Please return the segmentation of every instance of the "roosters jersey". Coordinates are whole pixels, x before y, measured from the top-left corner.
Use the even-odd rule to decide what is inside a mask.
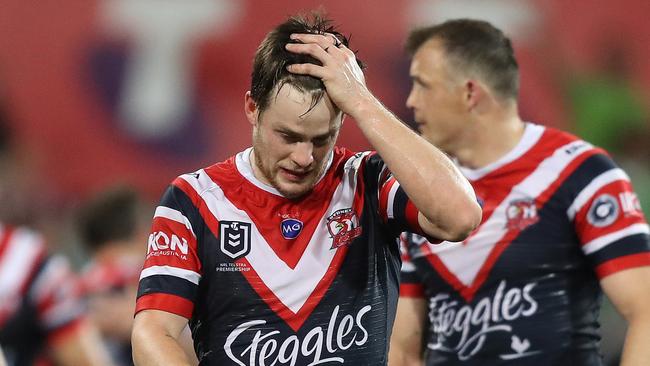
[[[141,274],[136,311],[155,308],[189,318],[198,357],[202,365],[313,365],[343,363],[355,365],[381,365],[386,363],[386,356],[398,295],[400,256],[396,238],[405,228],[418,231],[417,210],[391,175],[378,155],[371,153],[355,154],[337,147],[330,156],[326,172],[310,194],[298,200],[289,200],[254,177],[249,158],[249,149],[226,161],[175,179],[155,213],[144,269]]]
[[[49,344],[56,342],[75,329],[84,317],[82,302],[79,297],[79,287],[64,257],[56,256],[48,256],[42,237],[31,231],[24,228],[14,228],[0,224],[0,345],[9,365],[32,365],[35,360],[44,356],[43,350]]]
[[[427,365],[600,365],[598,319],[601,296],[599,280],[608,275],[633,267],[650,265],[649,230],[627,175],[615,165],[604,151],[563,132],[528,123],[524,135],[518,146],[500,160],[482,169],[463,171],[472,184],[483,209],[482,223],[464,242],[433,245],[418,235],[402,235],[404,258],[400,296],[425,297],[428,301],[429,334],[425,344]]]

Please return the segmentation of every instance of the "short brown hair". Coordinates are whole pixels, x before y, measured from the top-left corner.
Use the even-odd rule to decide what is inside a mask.
[[[336,37],[345,46],[349,46],[349,38],[340,33],[332,24],[331,20],[324,18],[320,13],[312,13],[311,16],[301,15],[291,17],[268,33],[257,49],[254,59],[251,80],[251,97],[261,112],[268,106],[271,93],[275,88],[277,93],[284,84],[289,84],[304,92],[312,92],[312,107],[316,105],[325,93],[325,87],[320,79],[307,75],[293,74],[286,70],[286,66],[299,63],[309,63],[321,65],[320,61],[308,55],[292,53],[284,49],[287,43],[298,43],[289,36],[294,33],[331,34]],[[363,63],[357,59],[358,64],[363,67]]]
[[[485,21],[470,19],[454,19],[439,24],[413,30],[408,37],[406,44],[406,51],[412,56],[429,40],[437,39],[441,41],[447,56],[456,70],[466,71],[475,70],[491,88],[503,97],[516,99],[519,91],[519,73],[518,66],[510,40],[502,31]]]

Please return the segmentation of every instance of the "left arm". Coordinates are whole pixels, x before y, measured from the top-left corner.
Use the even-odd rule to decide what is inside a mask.
[[[650,317],[650,275],[650,266],[644,266],[621,271],[608,276],[601,280],[601,285],[605,293],[619,312],[628,321],[628,327],[620,366],[650,365],[650,359]]]
[[[301,34],[294,37],[303,43],[288,43],[285,48],[292,52],[308,54],[321,61],[323,66],[308,63],[290,65],[288,70],[293,73],[310,75],[321,79],[325,85],[329,97],[343,112],[354,118],[365,137],[379,154],[419,211],[418,220],[421,227],[428,235],[443,240],[458,241],[464,239],[481,221],[481,211],[471,186],[445,154],[412,131],[387,109],[382,104],[366,87],[364,75],[357,63],[354,52],[343,45],[335,47],[332,36],[312,34]]]

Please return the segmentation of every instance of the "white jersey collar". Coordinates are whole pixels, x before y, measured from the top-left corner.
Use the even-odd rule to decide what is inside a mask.
[[[245,150],[237,154],[235,158],[236,168],[242,176],[254,185],[265,191],[280,196],[284,197],[276,188],[263,182],[255,177],[251,163],[251,159],[250,157],[253,151],[253,147],[250,147]],[[320,182],[330,168],[333,160],[333,150],[327,158],[326,167],[321,175],[318,179],[316,185]]]

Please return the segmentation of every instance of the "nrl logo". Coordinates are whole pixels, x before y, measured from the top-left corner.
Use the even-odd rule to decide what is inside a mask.
[[[250,251],[251,233],[251,224],[237,221],[219,221],[220,233],[220,247],[222,252],[234,260],[246,256]]]
[[[335,249],[344,245],[348,245],[357,237],[361,235],[362,229],[359,225],[359,221],[354,211],[350,208],[336,210],[334,213],[327,218],[327,227],[331,237],[333,238],[332,247],[329,249]]]

